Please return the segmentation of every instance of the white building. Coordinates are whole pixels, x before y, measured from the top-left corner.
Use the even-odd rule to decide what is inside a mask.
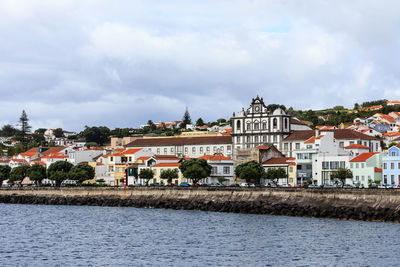
[[[159,138],[144,138],[135,140],[127,145],[128,148],[145,148],[157,155],[174,155],[181,158],[186,157],[193,158],[197,158],[204,155],[211,155],[217,153],[221,153],[225,156],[232,158],[232,136],[205,136],[203,137],[181,137]]]
[[[286,114],[284,110],[278,108],[272,112],[268,110],[264,103],[263,99],[257,96],[252,102],[250,106],[247,110],[242,109],[236,116],[234,112],[232,119],[233,126],[232,135],[233,145],[235,150],[250,149],[263,144],[272,143],[280,150],[282,149],[282,140],[289,135],[291,131],[291,116]]]

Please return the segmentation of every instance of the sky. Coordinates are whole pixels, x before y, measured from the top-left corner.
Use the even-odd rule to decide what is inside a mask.
[[[200,117],[205,121],[213,121],[219,118],[229,118],[233,113],[249,106],[253,97],[262,96],[266,104],[275,103],[298,109],[317,109],[343,105],[350,108],[356,103],[379,99],[400,100],[400,1],[340,0],[220,1],[84,0],[0,0],[0,126],[8,123],[15,125],[24,109],[33,128],[61,128],[80,132],[85,126],[138,127],[149,120],[158,121],[181,120],[187,106],[193,121]]]

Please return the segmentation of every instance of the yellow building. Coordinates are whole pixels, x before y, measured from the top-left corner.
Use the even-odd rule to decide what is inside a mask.
[[[160,178],[163,171],[170,169],[177,169],[178,171],[178,178],[172,180],[172,184],[178,185],[181,183],[185,182],[186,180],[179,169],[180,163],[174,163],[159,163],[150,167],[152,169],[154,174],[154,178],[148,183],[151,184],[157,183],[162,184],[167,184],[167,180],[163,179]]]

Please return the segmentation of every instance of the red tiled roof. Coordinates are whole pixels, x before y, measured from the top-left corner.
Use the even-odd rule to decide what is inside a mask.
[[[269,145],[263,146],[265,145],[260,145],[255,148],[258,148],[260,150],[266,150],[270,149],[272,145],[271,144]]]
[[[306,143],[315,143],[315,138],[316,140],[315,136],[313,136],[311,137],[304,142]]]
[[[360,148],[369,149],[369,147],[363,145],[357,144],[354,144],[350,145],[345,147],[343,147],[347,149],[348,148]]]
[[[177,163],[159,163],[151,167],[169,167],[180,166],[181,163],[175,162]]]
[[[292,159],[290,158],[282,157],[284,158],[272,158],[262,163],[264,165],[288,165],[293,162],[288,162]]]
[[[373,140],[379,140],[378,138],[371,136],[349,129],[336,129],[334,130],[322,130],[322,132],[333,132],[334,134],[334,138],[337,139],[352,139]],[[300,131],[295,131],[285,138],[284,141],[297,141],[306,140],[316,135],[314,130],[302,130],[304,131],[298,130]]]
[[[182,159],[174,155],[156,155],[152,157],[157,160],[175,160],[180,161],[178,160]]]
[[[127,150],[122,152],[121,154],[125,154],[125,155],[129,154],[131,154],[129,155],[134,154],[139,151],[143,149],[141,148],[131,148],[133,149],[129,149]]]
[[[379,154],[379,152],[367,152],[363,153],[349,161],[352,162],[363,162],[370,158],[376,154]]]
[[[222,155],[205,155],[198,158],[199,159],[203,159],[212,161],[229,160],[233,160],[230,158],[226,157]]]
[[[142,157],[140,157],[136,160],[146,160],[150,158],[150,156],[146,156]]]

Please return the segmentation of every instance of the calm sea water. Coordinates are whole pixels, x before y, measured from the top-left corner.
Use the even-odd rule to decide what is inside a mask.
[[[201,266],[393,266],[400,265],[400,224],[345,221],[322,219],[251,215],[205,212],[105,207],[24,205],[0,204],[0,266]]]

